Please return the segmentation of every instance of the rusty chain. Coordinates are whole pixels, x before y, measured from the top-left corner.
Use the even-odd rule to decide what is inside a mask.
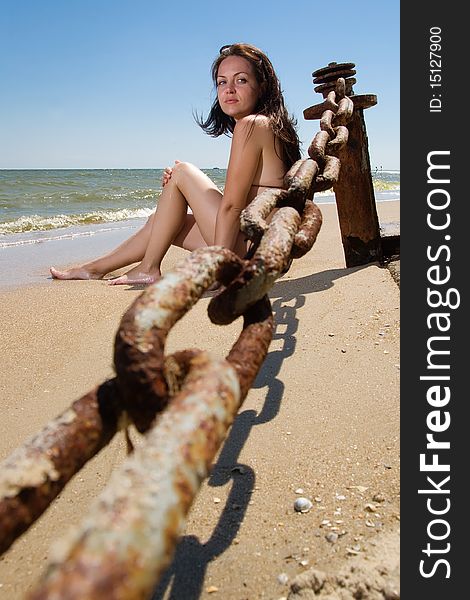
[[[267,295],[277,278],[285,272],[291,261],[311,250],[321,226],[322,214],[313,200],[313,193],[331,188],[338,178],[340,163],[336,155],[349,139],[347,125],[355,105],[345,93],[345,80],[338,77],[335,87],[316,109],[321,111],[320,129],[307,150],[310,158],[298,160],[285,176],[285,190],[267,190],[259,194],[241,214],[241,228],[253,244],[244,260],[225,248],[215,246],[196,250],[174,269],[145,290],[124,313],[116,335],[114,359],[116,375],[72,404],[69,408],[0,464],[0,552],[4,552],[43,512],[76,472],[112,439],[113,435],[130,422],[146,435],[144,444],[135,449],[113,474],[104,492],[99,495],[83,523],[56,546],[46,573],[29,597],[33,600],[60,598],[148,598],[171,559],[187,512],[223,440],[267,354],[274,328],[271,305]],[[243,331],[225,359],[217,359],[200,350],[188,350],[165,357],[165,340],[171,328],[217,280],[223,287],[209,302],[208,313],[213,324],[228,324],[243,315]]]

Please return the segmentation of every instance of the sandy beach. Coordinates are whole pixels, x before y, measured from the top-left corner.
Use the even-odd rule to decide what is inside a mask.
[[[399,523],[399,289],[389,270],[376,264],[345,269],[335,205],[321,205],[324,221],[317,242],[308,255],[294,262],[289,272],[275,284],[270,294],[277,329],[267,358],[216,460],[209,480],[203,486],[193,506],[173,564],[154,597],[181,600],[220,598],[232,600],[303,598],[301,590],[313,586],[313,568],[333,576],[349,572],[351,589],[369,577],[378,588],[397,586]],[[111,287],[102,282],[51,281],[45,269],[43,281],[31,286],[5,287],[0,291],[2,303],[1,380],[3,419],[0,453],[1,460],[92,387],[113,375],[112,361],[113,339],[122,314],[141,290],[126,287]],[[32,588],[46,566],[51,544],[82,518],[92,500],[103,489],[113,469],[122,462],[126,454],[124,437],[120,433],[113,442],[79,472],[46,512],[0,559],[0,600],[17,600]],[[240,332],[240,321],[222,328],[211,324],[207,316],[208,298],[204,298],[172,329],[166,352],[197,346],[224,357]],[[379,202],[377,206],[381,222],[399,221],[399,202]],[[313,507],[307,514],[296,513],[292,504],[300,494],[312,500]],[[162,267],[166,272],[187,253],[172,248]],[[70,249],[54,261],[60,267],[72,260]]]

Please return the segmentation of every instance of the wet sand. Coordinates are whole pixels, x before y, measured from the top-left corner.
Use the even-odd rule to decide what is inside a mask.
[[[334,205],[321,205],[324,223],[315,246],[308,255],[296,261],[288,273],[274,285],[271,295],[277,329],[268,356],[215,462],[210,479],[204,484],[192,508],[174,562],[154,598],[194,599],[199,598],[250,599],[287,597],[292,579],[314,567],[335,574],[356,559],[367,561],[389,536],[399,536],[399,290],[388,269],[375,265],[346,269]],[[112,375],[112,341],[121,316],[140,290],[127,287],[111,287],[102,282],[50,281],[45,270],[43,281],[33,286],[11,287],[1,290],[3,331],[1,380],[3,419],[0,453],[1,459],[96,384]],[[125,459],[125,443],[121,434],[79,473],[35,525],[0,560],[0,600],[20,599],[37,581],[46,564],[51,544],[81,519],[91,501],[103,489],[113,469]],[[171,331],[166,352],[195,346],[225,356],[241,329],[239,322],[221,328],[210,324],[206,312],[209,299],[204,297]],[[377,203],[381,221],[399,220],[399,202]],[[292,505],[299,494],[310,498],[314,506],[306,515],[295,512]],[[187,253],[174,248],[163,265],[165,272]],[[397,545],[384,544],[383,558],[397,558]]]

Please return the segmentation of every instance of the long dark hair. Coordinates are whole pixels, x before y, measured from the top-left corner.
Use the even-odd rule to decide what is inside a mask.
[[[217,76],[219,67],[222,61],[229,56],[239,56],[250,62],[253,68],[257,82],[261,86],[262,94],[255,108],[255,114],[265,115],[269,120],[270,125],[275,136],[280,141],[281,151],[281,159],[288,170],[301,156],[299,139],[295,128],[297,124],[296,120],[289,115],[285,105],[279,80],[269,59],[261,50],[249,44],[238,43],[222,47],[219,55],[214,61],[211,68],[211,73],[214,84],[217,85]],[[225,114],[221,108],[217,97],[216,98],[206,119],[196,117],[197,122],[205,132],[213,137],[217,137],[223,134],[232,134],[235,126],[235,119]]]

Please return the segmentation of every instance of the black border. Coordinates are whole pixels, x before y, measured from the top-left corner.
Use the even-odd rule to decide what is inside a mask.
[[[401,275],[401,500],[401,597],[407,599],[444,600],[465,597],[466,547],[465,541],[468,536],[468,519],[463,515],[467,489],[470,432],[467,428],[464,411],[468,396],[465,384],[467,327],[465,315],[468,284],[465,275],[467,239],[470,234],[466,219],[468,195],[463,188],[463,178],[470,176],[470,165],[465,137],[468,129],[466,109],[467,43],[470,39],[461,7],[454,2],[437,2],[432,0],[425,3],[401,2],[401,107],[401,218]],[[427,156],[430,151],[450,150],[450,185],[445,186],[451,195],[449,236],[450,258],[446,263],[451,269],[450,286],[459,290],[461,302],[459,307],[449,311],[452,324],[449,331],[451,400],[446,408],[450,413],[451,423],[449,428],[440,438],[450,440],[450,450],[440,452],[440,462],[446,458],[450,465],[450,473],[435,473],[436,483],[450,474],[450,509],[444,517],[450,524],[450,537],[439,543],[428,539],[427,528],[433,517],[426,508],[427,496],[417,492],[426,486],[426,474],[419,471],[419,455],[426,451],[427,416],[431,408],[426,399],[426,391],[430,384],[419,380],[426,373],[428,329],[425,320],[430,311],[427,301],[429,260],[426,256],[427,247],[442,244],[443,232],[432,231],[426,224],[428,210]],[[430,87],[430,27],[440,27],[442,31],[442,85],[440,89]],[[440,557],[449,561],[450,577],[446,579],[447,567],[443,564],[437,565],[433,577],[423,578],[419,571],[420,561],[424,559],[427,573]],[[442,548],[449,541],[449,552],[428,557],[422,551],[429,540],[434,548]],[[433,94],[441,93],[442,111],[434,114],[429,111],[429,102]]]

